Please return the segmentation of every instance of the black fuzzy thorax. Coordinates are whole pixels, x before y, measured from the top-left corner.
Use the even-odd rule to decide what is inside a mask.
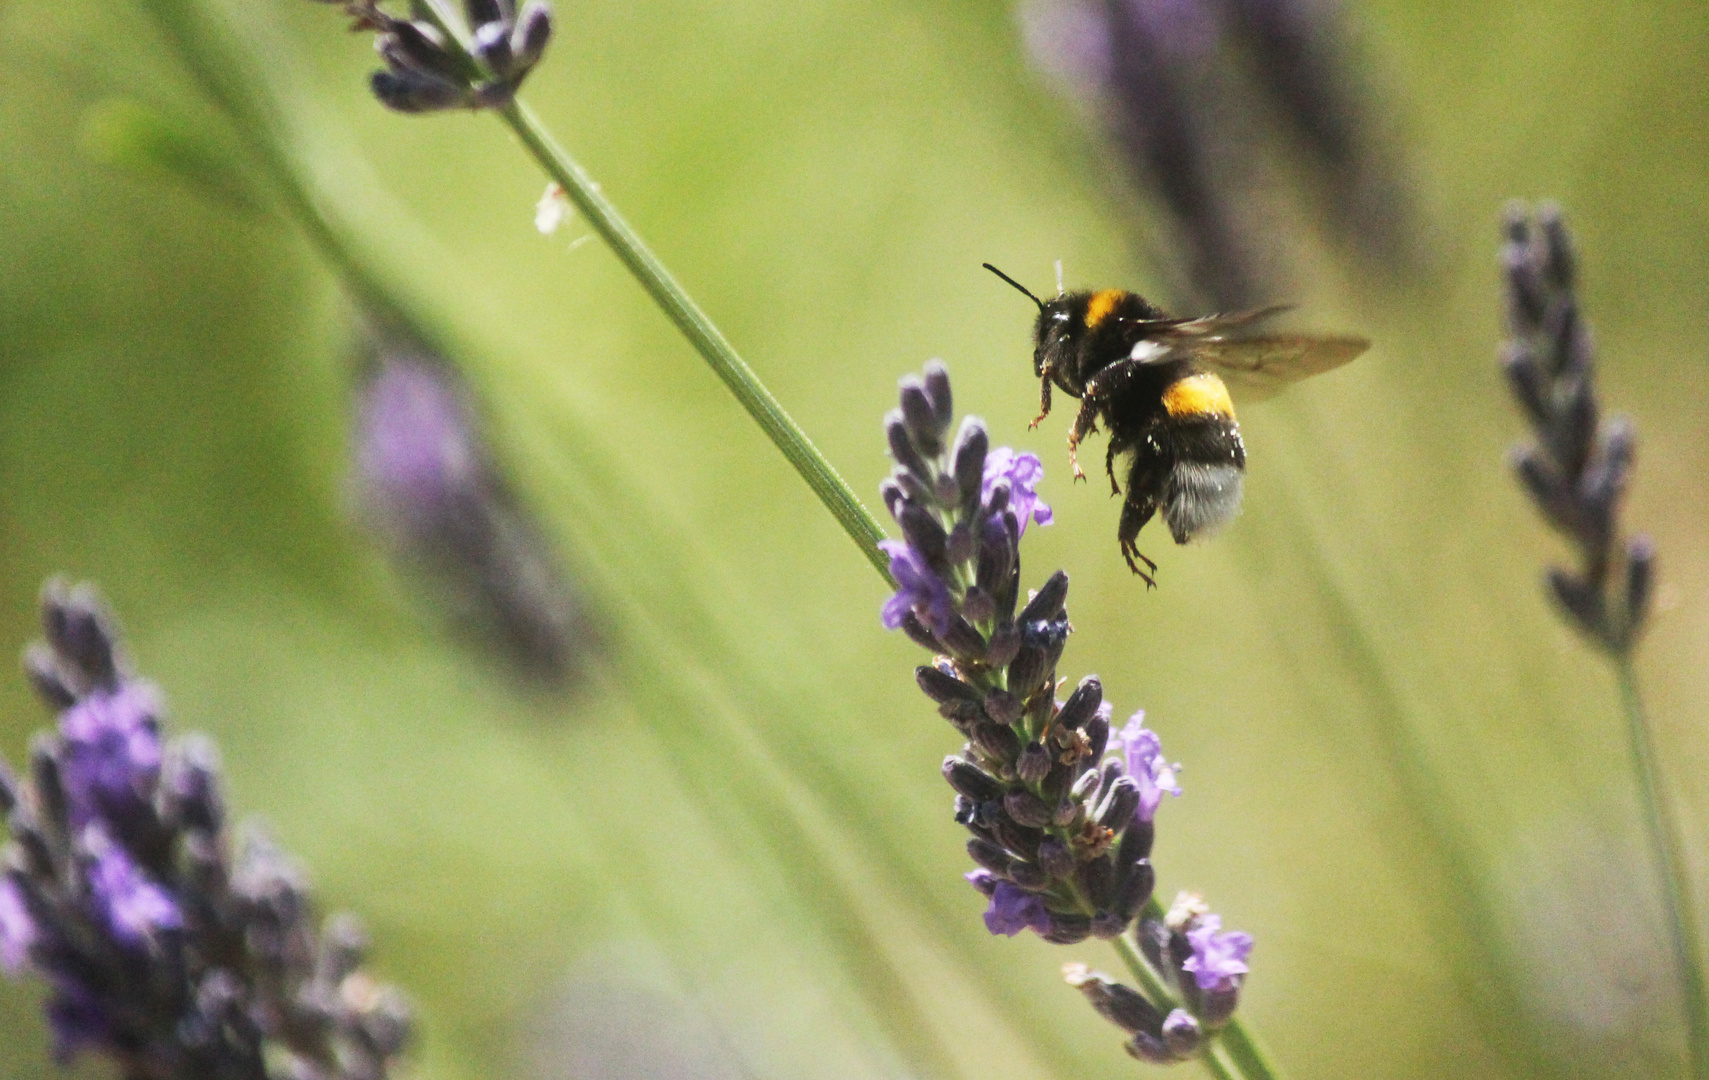
[[[1095,325],[1088,327],[1087,316],[1095,291],[1078,291],[1062,295],[1042,306],[1035,324],[1035,374],[1043,376],[1048,368],[1056,384],[1065,392],[1078,398],[1084,393],[1087,382],[1106,367],[1129,356],[1135,344],[1147,336],[1149,324],[1168,319],[1167,313],[1134,293],[1124,291],[1113,308]]]

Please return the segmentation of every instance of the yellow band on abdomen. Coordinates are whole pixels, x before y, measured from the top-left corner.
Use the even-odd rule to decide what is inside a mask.
[[[1164,406],[1169,415],[1175,417],[1188,417],[1202,415],[1219,415],[1234,419],[1234,411],[1226,386],[1216,374],[1202,373],[1180,379],[1166,388],[1162,396]]]

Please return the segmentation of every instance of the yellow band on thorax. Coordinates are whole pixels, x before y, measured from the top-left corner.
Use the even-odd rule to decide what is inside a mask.
[[[1116,309],[1126,294],[1122,289],[1107,289],[1095,292],[1089,301],[1085,317],[1085,323],[1088,329],[1094,329]]]
[[[1165,389],[1162,400],[1168,415],[1175,417],[1187,417],[1203,415],[1219,415],[1234,419],[1234,411],[1226,386],[1216,374],[1202,373],[1177,380]]]

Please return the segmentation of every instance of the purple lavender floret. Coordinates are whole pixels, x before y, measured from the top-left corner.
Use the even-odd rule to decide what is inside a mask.
[[[1024,533],[1029,520],[1042,526],[1053,523],[1053,513],[1050,507],[1039,499],[1035,489],[1043,477],[1044,470],[1040,459],[1032,453],[1018,453],[1008,447],[998,447],[989,451],[985,463],[982,486],[982,501],[990,502],[992,491],[998,481],[1007,480],[1010,490],[1008,502],[1015,514],[1020,533]]]
[[[1192,974],[1200,990],[1209,993],[1225,992],[1237,989],[1243,976],[1250,971],[1245,961],[1252,948],[1253,938],[1243,931],[1222,932],[1220,915],[1209,914],[1198,917],[1196,926],[1185,932],[1192,949],[1192,956],[1182,963],[1182,969]]]
[[[1028,927],[1041,934],[1050,928],[1050,914],[1039,896],[1029,893],[1006,881],[998,881],[990,897],[990,904],[983,917],[987,928],[993,935],[1014,936]]]
[[[1165,792],[1179,798],[1182,792],[1174,776],[1179,765],[1171,765],[1162,756],[1159,736],[1143,726],[1144,712],[1140,711],[1134,714],[1118,735],[1123,747],[1123,758],[1128,776],[1137,782],[1140,788],[1139,821],[1151,822]]]
[[[49,582],[42,601],[46,642],[26,652],[26,667],[41,697],[60,712],[58,728],[35,739],[28,782],[18,783],[0,766],[0,810],[6,810],[10,837],[0,857],[0,973],[40,977],[50,988],[45,1005],[55,1059],[65,1062],[86,1051],[112,1058],[121,1075],[149,1080],[264,1080],[283,1075],[329,1080],[385,1080],[408,1032],[408,1012],[398,992],[368,979],[347,930],[320,932],[306,888],[291,873],[257,873],[258,864],[283,865],[282,856],[247,841],[235,853],[226,832],[217,757],[209,741],[196,737],[162,743],[157,694],[129,673],[108,617],[90,589]]]
[[[142,810],[158,778],[162,751],[157,721],[158,703],[155,689],[140,681],[127,681],[113,691],[95,690],[61,714],[59,728],[65,747],[62,769],[71,808],[71,823],[76,829],[100,817],[127,819]]]
[[[945,633],[955,613],[954,600],[946,583],[931,570],[922,556],[904,541],[889,540],[880,542],[880,547],[891,559],[891,574],[896,580],[899,589],[884,605],[881,615],[883,625],[888,629],[898,629],[911,611],[936,633]]]
[[[122,945],[142,948],[162,932],[183,928],[183,917],[172,895],[145,875],[127,851],[108,837],[103,826],[97,822],[89,825],[84,832],[83,846],[92,858],[86,870],[92,905],[110,936]]]
[[[36,932],[16,883],[9,877],[0,877],[0,972],[9,976],[18,974],[27,961],[29,951],[36,938]]]

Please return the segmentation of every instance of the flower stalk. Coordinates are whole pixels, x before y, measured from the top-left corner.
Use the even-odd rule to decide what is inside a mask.
[[[1576,257],[1558,206],[1544,205],[1535,216],[1521,204],[1507,208],[1502,252],[1509,336],[1500,359],[1514,396],[1534,430],[1535,441],[1516,447],[1511,456],[1515,472],[1545,520],[1570,543],[1580,558],[1577,569],[1550,567],[1544,580],[1563,618],[1612,661],[1619,687],[1634,777],[1660,882],[1667,932],[1683,999],[1691,1074],[1697,1080],[1709,1080],[1709,985],[1704,976],[1683,842],[1661,782],[1657,757],[1636,680],[1632,657],[1645,623],[1653,592],[1655,551],[1650,539],[1640,536],[1621,541],[1619,514],[1637,444],[1635,428],[1625,417],[1602,418],[1594,377],[1594,346],[1575,294]]]

